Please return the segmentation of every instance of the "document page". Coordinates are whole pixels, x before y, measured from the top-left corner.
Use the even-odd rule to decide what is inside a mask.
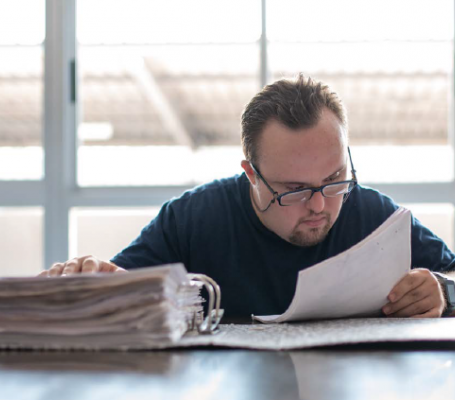
[[[260,316],[254,316],[255,319],[264,323],[274,323],[290,321],[349,317],[380,316],[382,307],[388,302],[387,296],[396,283],[410,271],[411,263],[411,214],[409,210],[400,207],[378,228],[366,238],[345,252],[299,272],[296,292],[290,306],[282,315]]]

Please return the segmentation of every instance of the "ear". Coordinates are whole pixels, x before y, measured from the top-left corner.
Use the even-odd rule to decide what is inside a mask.
[[[252,186],[255,186],[256,184],[256,175],[253,170],[249,161],[245,160],[241,160],[241,165],[246,174],[246,175],[250,182]]]

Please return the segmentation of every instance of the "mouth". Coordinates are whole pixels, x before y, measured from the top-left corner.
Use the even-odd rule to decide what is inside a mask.
[[[325,224],[326,220],[326,217],[320,217],[318,218],[308,219],[301,222],[303,225],[313,228],[319,227]]]

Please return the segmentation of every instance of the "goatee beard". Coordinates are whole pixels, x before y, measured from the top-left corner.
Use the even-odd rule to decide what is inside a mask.
[[[322,227],[312,228],[305,231],[298,230],[298,227],[309,217],[299,220],[291,234],[288,239],[290,243],[302,247],[309,247],[314,246],[320,243],[325,239],[329,232],[332,226],[331,221],[330,215],[325,213],[319,214],[311,214],[310,217],[319,216],[324,216],[326,219],[326,223]]]

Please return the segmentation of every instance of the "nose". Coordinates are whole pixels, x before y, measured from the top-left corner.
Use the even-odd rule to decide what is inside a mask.
[[[307,208],[317,214],[323,211],[325,206],[325,199],[321,192],[315,192],[311,198],[311,199],[306,202]]]

